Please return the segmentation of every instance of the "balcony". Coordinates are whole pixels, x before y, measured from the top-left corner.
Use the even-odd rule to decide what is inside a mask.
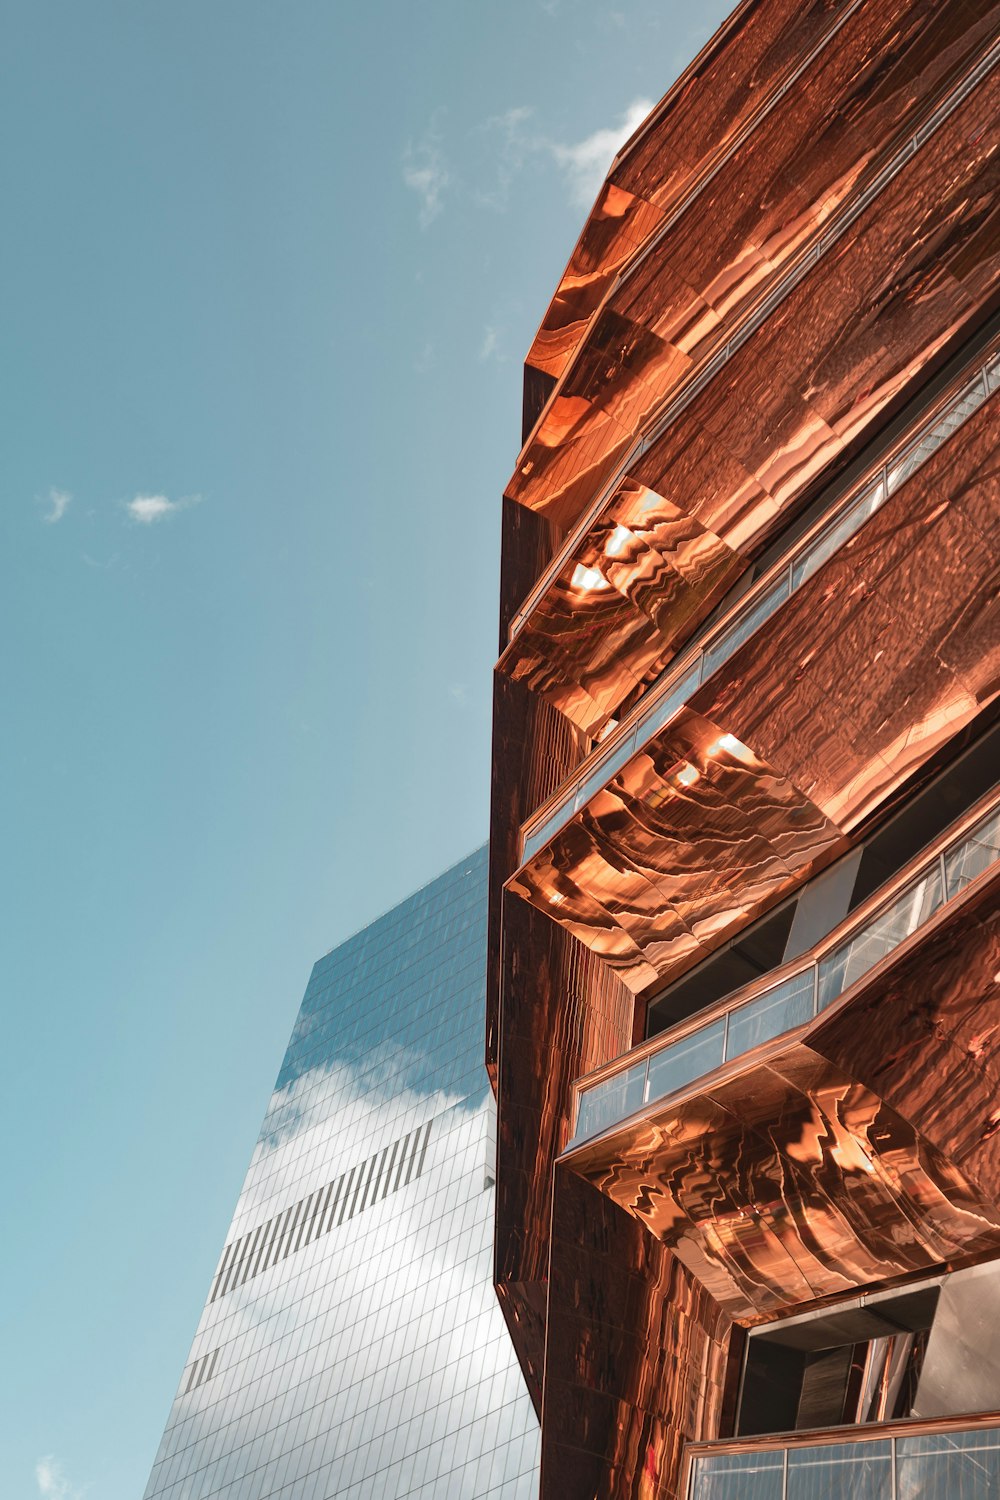
[[[845,13],[801,6],[798,0],[774,0],[766,6],[740,6],[685,72],[614,162],[528,354],[526,364],[556,380],[575,356],[594,315],[630,261],[663,225],[686,211],[752,129],[783,100],[822,49],[842,30]],[[748,92],[742,80],[752,69],[756,87]]]
[[[525,825],[522,836],[522,863],[526,862],[674,716],[702,685],[747,642],[860,527],[957,432],[1000,385],[1000,357],[992,350],[987,359],[952,392],[891,452],[876,474],[853,488],[828,517],[804,535],[781,563],[767,572],[733,611],[647,691],[633,715]]]
[[[987,284],[977,269],[974,288],[952,273],[931,298],[917,298],[922,311],[874,340],[869,308],[892,305],[896,288],[921,275],[915,248],[947,221],[957,254],[964,216],[985,186],[969,179],[962,205],[937,201],[952,192],[959,122],[967,132],[1000,95],[995,74],[981,81],[1000,45],[948,97],[948,108],[932,112],[933,139],[922,126],[897,144],[890,163],[868,149],[837,180],[842,203],[820,193],[808,234],[789,204],[779,222],[788,243],[773,246],[752,274],[740,260],[756,232],[746,229],[739,198],[716,221],[745,227],[721,290],[703,289],[696,308],[682,314],[660,305],[679,276],[673,268],[643,264],[651,286],[631,293],[662,337],[609,308],[602,315],[604,345],[589,350],[587,379],[554,397],[546,423],[508,492],[529,506],[554,486],[553,513],[570,534],[514,618],[498,670],[533,689],[594,737],[665,663],[773,535],[811,497],[825,470],[840,464],[892,411],[915,364],[953,343]],[[695,323],[698,337],[685,326],[683,359],[660,325]],[[818,302],[836,361],[813,327]],[[934,222],[914,220],[915,205],[932,205]],[[973,77],[982,84],[971,99],[964,93]],[[740,299],[730,284],[748,277]],[[682,275],[678,283],[688,298],[695,296]],[[888,225],[899,242],[887,249]],[[851,371],[865,390],[851,390]]]
[[[959,390],[908,445],[811,533],[641,701],[633,715],[522,830],[524,861],[507,885],[599,954],[635,993],[648,993],[694,963],[833,858],[847,837],[988,705],[1000,687],[1000,614],[993,575],[997,519],[992,412],[1000,370],[990,362]]]
[[[1000,1491],[1000,1416],[931,1422],[911,1421],[897,1424],[819,1432],[784,1437],[690,1445],[686,1453],[687,1481],[681,1491],[686,1500],[995,1500]]]
[[[648,1104],[683,1092],[692,1084],[768,1042],[808,1025],[929,921],[933,915],[1000,860],[1000,794],[993,793],[990,807],[904,874],[902,886],[894,880],[892,894],[874,898],[831,935],[811,957],[754,988],[751,996],[739,993],[705,1015],[666,1032],[592,1079],[578,1083],[575,1128],[568,1150],[614,1126]]]
[[[885,17],[897,45],[885,79],[870,90],[831,50],[822,87],[801,96],[792,125],[781,113],[712,187],[711,219],[724,230],[706,242],[698,214],[657,240],[604,307],[524,448],[506,491],[509,497],[581,536],[616,479],[633,473],[670,426],[684,427],[682,445],[715,437],[710,468],[732,476],[734,456],[743,466],[734,483],[761,496],[754,513],[771,510],[809,477],[804,455],[816,450],[827,460],[846,437],[839,393],[831,405],[824,389],[833,372],[821,362],[835,327],[840,345],[836,386],[854,342],[853,363],[873,377],[858,414],[868,420],[894,393],[900,352],[906,362],[926,348],[929,331],[943,313],[940,332],[969,304],[960,289],[968,194],[978,198],[984,162],[964,151],[970,135],[996,107],[996,19],[947,9],[932,19],[915,7],[905,23]],[[940,239],[941,262],[950,275],[946,293],[919,323],[893,329],[900,348],[882,352],[880,379],[865,313],[922,265],[916,248],[930,232]],[[715,420],[734,380],[745,402],[754,401],[752,424]],[[695,515],[704,476],[690,472],[686,487],[651,485]],[[871,18],[861,15],[848,22],[859,62],[873,42]],[[749,536],[743,508],[731,497],[722,511],[734,536]],[[914,69],[913,26],[924,31],[925,61]],[[941,28],[942,52],[933,58],[928,25]],[[821,296],[830,316],[814,317]]]

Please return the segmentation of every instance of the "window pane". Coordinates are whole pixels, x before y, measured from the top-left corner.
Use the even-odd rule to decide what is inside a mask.
[[[690,1500],[781,1500],[782,1486],[783,1453],[779,1450],[759,1453],[727,1454],[702,1458],[695,1461]]]
[[[813,1017],[813,970],[811,967],[745,1005],[730,1013],[726,1058],[738,1057],[758,1044],[804,1023]]]
[[[868,924],[820,961],[819,1004],[821,1009],[828,1005],[913,932],[942,904],[943,894],[940,867],[936,863],[928,874],[913,883],[888,907],[874,916]]]
[[[693,1033],[649,1058],[648,1099],[658,1099],[688,1084],[719,1066],[723,1062],[724,1018],[720,1019]]]
[[[645,1066],[643,1061],[628,1069],[623,1073],[594,1086],[581,1096],[575,1136],[580,1139],[595,1134],[622,1119],[642,1105],[644,1092]]]
[[[1000,1434],[995,1430],[974,1429],[970,1431],[902,1438],[897,1441],[897,1487],[899,1500],[995,1500],[1000,1493]]]
[[[983,820],[946,858],[947,890],[949,898],[957,894],[976,877],[990,867],[1000,856],[1000,811]]]
[[[788,1500],[891,1500],[891,1443],[887,1440],[827,1445],[788,1450]]]

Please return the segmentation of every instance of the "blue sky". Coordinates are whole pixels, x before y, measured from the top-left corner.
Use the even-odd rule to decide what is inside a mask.
[[[521,361],[615,144],[708,37],[728,7],[642,0],[617,8],[591,0],[345,4],[332,0],[17,0],[6,8],[0,113],[4,144],[2,545],[3,818],[8,1128],[5,1158],[0,1480],[16,1500],[135,1500],[141,1492],[312,960],[481,842],[487,825],[490,672],[495,657],[500,496],[518,449]]]

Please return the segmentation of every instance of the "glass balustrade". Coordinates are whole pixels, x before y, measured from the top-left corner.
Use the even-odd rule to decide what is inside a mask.
[[[1000,808],[995,808],[920,869],[903,889],[815,959],[755,997],[719,1014],[621,1071],[581,1091],[574,1139],[577,1143],[600,1132],[649,1103],[677,1091],[729,1061],[812,1020],[975,879],[1000,860]]]
[[[950,402],[933,416],[894,460],[823,527],[795,550],[778,575],[765,578],[724,627],[711,633],[699,649],[666,672],[658,684],[653,685],[637,707],[631,721],[566,786],[535,825],[529,825],[523,838],[522,863],[527,861],[633,757],[635,753],[668,723],[702,683],[714,674],[882,505],[978,408],[1000,382],[1000,358],[991,358]]]
[[[717,1452],[696,1455],[692,1460],[687,1500],[997,1500],[1000,1495],[1000,1428],[976,1425],[966,1429],[883,1436],[876,1429],[872,1435],[823,1444],[807,1441],[786,1446],[730,1452],[721,1443]]]

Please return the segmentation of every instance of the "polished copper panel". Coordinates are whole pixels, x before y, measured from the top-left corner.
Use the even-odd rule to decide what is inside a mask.
[[[688,706],[661,730],[511,880],[510,887],[605,958],[636,993],[685,969],[812,874],[858,828],[995,698],[1000,687],[1000,564],[993,539],[1000,494],[995,462],[997,397],[992,398],[749,640],[693,695]]]
[[[1000,1253],[1000,1141],[996,1127],[1000,1013],[1000,875],[993,874],[942,910],[919,936],[847,993],[843,1001],[800,1032],[757,1048],[721,1078],[705,1080],[572,1152],[565,1161],[667,1244],[730,1316],[746,1325],[844,1293],[953,1263],[959,1258]],[[874,1019],[890,1012],[881,1029]]]
[[[675,421],[644,460],[627,471],[740,549],[889,406],[916,369],[948,344],[998,286],[995,173],[992,136],[981,128],[1000,103],[1000,81],[991,73],[923,145]],[[692,268],[682,261],[683,271],[658,273],[649,298],[659,332],[611,306],[603,312],[573,371],[553,396],[508,488],[509,496],[571,527],[623,459],[657,407],[676,395],[708,352],[724,341],[717,313],[681,312],[681,296],[690,299]],[[706,510],[699,506],[700,484],[683,490],[663,477],[694,434],[704,434],[713,491],[718,460],[735,461],[742,476]],[[868,155],[844,119],[839,125],[846,196]],[[915,85],[905,54],[899,60],[898,94],[907,95]],[[935,7],[935,15],[953,20],[968,16],[961,7]],[[825,221],[826,192],[812,210],[817,230]],[[987,19],[970,28],[969,45],[980,38]],[[793,133],[796,155],[812,160]],[[880,58],[871,58],[874,82]],[[710,308],[706,285],[700,299]]]
[[[841,456],[899,394],[890,378],[849,425],[808,412],[808,404],[820,405],[819,388],[804,402],[788,389],[790,368],[781,345],[769,362],[776,375],[752,408],[744,378],[755,355],[733,356],[733,379],[723,381],[722,411],[706,392],[644,460],[631,465],[632,478],[620,482],[571,548],[500,659],[499,669],[526,681],[589,732],[596,734],[625,698],[660,669],[678,643],[706,613],[787,512],[798,508],[816,477],[816,463]],[[676,578],[661,556],[679,527],[685,535],[712,544],[715,559],[729,563],[717,580]],[[878,304],[878,294],[848,265],[845,273],[831,251],[830,274],[845,299],[840,310],[858,344],[838,351],[838,360],[871,366],[864,317],[851,326],[847,300],[854,285]],[[629,359],[614,369],[604,361],[602,379],[620,379],[633,402],[649,384]],[[657,517],[650,532],[636,498],[652,493],[671,497],[661,504],[667,527],[665,539]],[[650,255],[651,290],[646,298],[663,307],[667,288]],[[812,377],[829,384],[830,370],[803,368],[798,384],[806,390]],[[785,323],[785,343],[797,336],[789,309],[774,318]],[[566,446],[554,431],[551,462],[562,463]],[[931,335],[932,328],[913,319],[910,340]],[[761,439],[757,451],[739,436],[744,428]],[[734,422],[732,410],[737,400],[747,409],[742,423]],[[823,282],[825,261],[808,278],[812,287]],[[984,225],[980,236],[996,241],[996,230]],[[600,476],[589,476],[583,491],[598,487]],[[854,178],[849,172],[840,179],[845,195]],[[939,298],[931,319],[948,312]],[[621,557],[627,565],[614,571],[608,565]],[[826,220],[817,209],[816,232]],[[764,341],[763,329],[748,349]],[[791,137],[778,136],[787,151]],[[803,317],[810,301],[800,299]]]
[[[995,78],[982,83],[848,226],[859,193],[1000,30],[994,0],[746,3],[616,162],[529,359],[528,411],[545,408],[504,511],[500,671],[496,677],[487,1056],[499,1100],[496,1287],[543,1424],[543,1495],[678,1499],[683,1444],[727,1432],[744,1322],[1000,1250],[1000,1059],[994,1057],[996,933],[987,909],[963,898],[801,1035],[778,1040],[642,1118],[567,1153],[573,1080],[629,1050],[642,1035],[642,990],[693,964],[861,834],[994,708],[1000,663],[996,594],[1000,515],[987,415],[971,420],[521,872],[519,827],[580,768],[593,738],[659,670],[750,562],[873,441],[1000,304]],[[821,236],[822,256],[794,287],[786,281]]]
[[[645,486],[627,480],[616,489],[605,512],[591,530],[585,545],[571,558],[500,660],[499,672],[532,688],[590,735],[596,735],[626,695],[642,686],[651,668],[650,640],[658,642],[661,656],[671,653],[746,567],[746,560],[700,523]]]
[[[626,264],[665,221],[690,203],[700,187],[775,103],[812,51],[836,35],[846,13],[856,7],[815,0],[744,0],[666,95],[614,162],[529,352],[527,365],[558,379],[576,351],[594,313]]]
[[[541,1494],[549,1500],[601,1495],[645,1497],[670,1493],[684,1442],[717,1435],[733,1373],[728,1363],[731,1321],[668,1250],[630,1216],[563,1165],[556,1168],[552,1223],[552,1268],[549,1288],[542,1459]]]
[[[839,852],[845,842],[839,829],[784,776],[743,744],[730,743],[721,725],[686,708],[618,773],[601,792],[510,880],[509,889],[546,913],[604,958],[635,993],[695,961],[754,912],[765,908]]]

